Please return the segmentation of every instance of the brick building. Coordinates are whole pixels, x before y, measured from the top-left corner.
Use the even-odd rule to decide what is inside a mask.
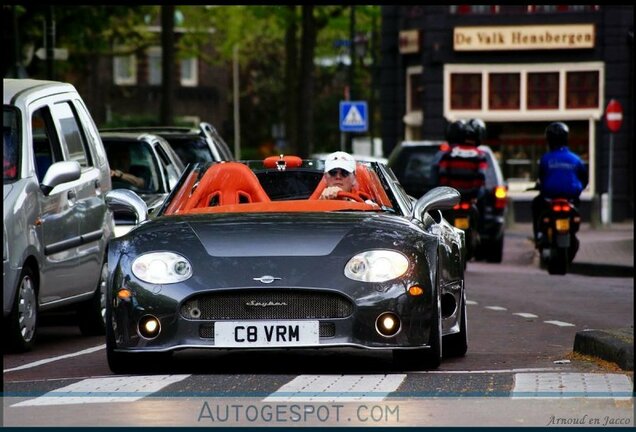
[[[456,119],[478,117],[487,122],[487,142],[497,154],[515,204],[517,220],[529,219],[529,202],[537,193],[524,191],[536,181],[538,160],[545,151],[544,129],[551,121],[565,121],[570,127],[570,148],[584,158],[590,170],[590,184],[581,197],[584,219],[600,220],[603,207],[601,198],[608,190],[610,133],[605,124],[605,108],[611,99],[619,100],[623,108],[623,125],[613,138],[612,179],[613,191],[612,220],[617,221],[633,218],[633,26],[634,6],[557,5],[450,5],[433,6],[382,6],[381,91],[382,136],[385,156],[401,140],[442,139],[447,123]]]

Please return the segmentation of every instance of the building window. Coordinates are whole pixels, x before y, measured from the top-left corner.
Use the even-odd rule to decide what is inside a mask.
[[[453,14],[465,15],[466,14],[495,14],[499,13],[500,9],[500,5],[451,5],[450,8],[450,13]]]
[[[559,105],[559,72],[537,72],[535,73],[529,72],[527,76],[527,107],[529,110],[544,109],[558,109]]]
[[[149,85],[161,85],[162,81],[162,54],[161,47],[152,47],[147,50],[147,59],[148,75],[147,77]]]
[[[568,72],[566,75],[566,106],[568,109],[591,108],[598,108],[599,104],[599,75],[598,71],[579,71],[575,72]]]
[[[137,63],[135,55],[128,55],[126,56],[115,56],[113,59],[113,76],[115,85],[135,85],[137,82]]]
[[[477,110],[481,109],[482,99],[482,73],[451,73],[451,109],[462,110]]]
[[[181,60],[180,65],[180,82],[182,86],[187,87],[194,87],[198,85],[198,61],[196,57],[192,57]]]
[[[489,85],[488,89],[489,93],[489,108],[496,110],[518,110],[520,107],[520,73],[489,73]]]

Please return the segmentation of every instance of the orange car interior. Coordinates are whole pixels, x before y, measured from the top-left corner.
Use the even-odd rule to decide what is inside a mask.
[[[325,179],[322,179],[308,200],[272,201],[262,187],[257,177],[247,165],[239,162],[224,162],[210,166],[197,184],[197,171],[191,172],[181,189],[166,210],[165,214],[232,212],[270,212],[329,211],[346,209],[357,210],[378,209],[375,205],[344,200],[317,200],[325,187]],[[353,191],[365,199],[370,199],[383,206],[393,207],[375,172],[370,171],[365,165],[358,164],[356,170],[357,188]],[[272,156],[263,161],[264,166],[269,169],[280,167],[284,160],[286,168],[294,168],[302,166],[302,159],[296,156]]]

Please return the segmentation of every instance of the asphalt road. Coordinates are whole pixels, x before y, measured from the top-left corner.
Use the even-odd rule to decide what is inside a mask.
[[[267,426],[347,426],[384,425],[461,426],[465,425],[516,426],[583,425],[634,425],[633,375],[572,354],[575,332],[588,328],[618,327],[633,321],[633,279],[575,275],[551,276],[533,264],[533,251],[524,234],[511,232],[507,235],[502,264],[469,262],[466,275],[469,327],[469,351],[464,358],[446,359],[437,371],[424,372],[397,370],[392,364],[390,354],[352,350],[240,351],[214,353],[198,350],[179,352],[165,368],[149,369],[149,376],[115,376],[107,368],[103,337],[82,338],[75,327],[50,319],[52,325],[43,327],[37,349],[29,354],[4,354],[4,426]]]

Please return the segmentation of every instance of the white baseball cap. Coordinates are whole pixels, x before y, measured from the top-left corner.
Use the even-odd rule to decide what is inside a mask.
[[[349,154],[345,152],[341,151],[337,151],[328,155],[325,160],[325,172],[331,171],[333,169],[340,168],[345,170],[350,173],[354,173],[356,169],[356,163],[353,157]]]

